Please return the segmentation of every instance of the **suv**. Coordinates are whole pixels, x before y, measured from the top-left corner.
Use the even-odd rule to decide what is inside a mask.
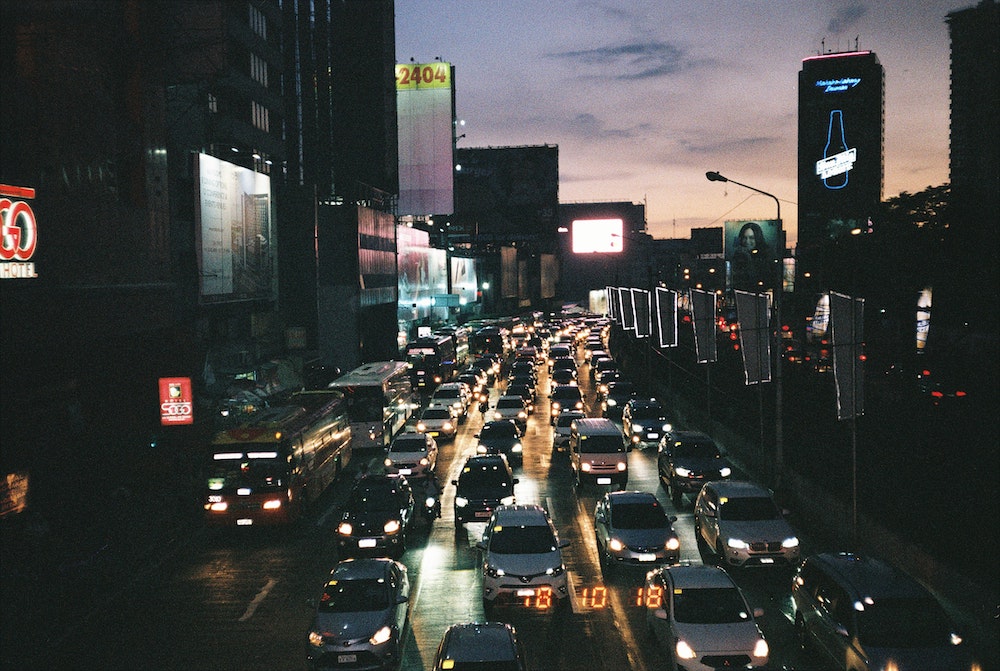
[[[509,624],[497,622],[453,624],[447,628],[439,644],[431,671],[461,671],[465,669],[501,669],[509,671],[527,671],[526,654],[513,626]]]
[[[673,428],[667,420],[666,411],[656,398],[642,399],[634,398],[627,402],[622,414],[623,432],[633,445],[640,445],[651,442],[657,442]]]
[[[727,573],[719,567],[704,565],[680,565],[660,568],[647,574],[644,592],[647,622],[657,642],[667,648],[672,668],[682,668],[688,671],[709,671],[722,668],[758,669],[768,665],[769,647],[754,618],[763,617],[762,609],[751,610],[742,592]]]
[[[406,476],[408,480],[413,481],[427,478],[432,475],[435,470],[438,451],[437,443],[433,437],[425,433],[402,433],[397,436],[390,445],[383,463],[387,474]]]
[[[863,671],[870,669],[973,669],[971,656],[944,610],[930,593],[910,576],[881,560],[850,553],[826,553],[806,558],[792,580],[792,595],[795,612],[795,630],[801,646],[830,668]]]
[[[714,552],[718,561],[733,567],[754,566],[797,566],[800,556],[799,539],[776,505],[769,490],[754,483],[742,481],[718,481],[706,483],[702,488],[694,505],[695,534],[700,550]]]
[[[482,522],[487,521],[498,506],[515,504],[514,487],[517,482],[505,457],[501,455],[479,455],[467,458],[458,478],[451,481],[456,487],[454,502],[454,527],[459,528],[466,522],[474,521]]]
[[[580,388],[575,384],[559,385],[554,386],[549,396],[550,400],[550,424],[554,424],[559,414],[565,409],[583,411],[584,409],[584,401]]]
[[[658,449],[658,474],[664,488],[669,491],[674,507],[680,507],[684,493],[696,495],[706,481],[711,481],[728,479],[732,473],[731,465],[711,438],[706,434],[695,431],[671,431],[660,442]]]
[[[611,485],[625,490],[628,478],[628,464],[627,453],[630,448],[625,443],[621,432],[611,420],[604,418],[581,418],[572,422],[570,437],[570,458],[575,484],[579,486],[585,481],[592,482],[597,485]]]
[[[483,551],[483,607],[488,616],[492,606],[506,600],[523,604],[533,609],[547,610],[557,604],[567,604],[569,595],[566,571],[560,549],[568,545],[569,541],[560,541],[547,512],[538,505],[502,505],[493,512],[482,538],[477,547]]]
[[[463,382],[452,382],[442,384],[438,386],[428,404],[429,405],[449,405],[455,410],[455,414],[460,423],[464,423],[467,418],[468,408],[471,402],[471,391],[468,385]]]

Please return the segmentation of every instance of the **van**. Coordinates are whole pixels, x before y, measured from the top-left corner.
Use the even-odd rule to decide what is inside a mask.
[[[623,434],[614,422],[605,418],[580,418],[571,423],[570,438],[570,458],[576,485],[586,482],[601,485],[612,485],[622,489],[626,488],[628,477],[628,468],[627,455],[629,447],[624,440]]]

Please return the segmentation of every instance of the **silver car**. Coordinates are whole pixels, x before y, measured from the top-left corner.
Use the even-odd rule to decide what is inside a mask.
[[[606,577],[615,568],[621,566],[645,566],[647,571],[652,565],[676,563],[679,558],[680,543],[672,525],[677,516],[668,516],[654,494],[640,491],[607,492],[598,502],[595,509],[595,533],[600,562]]]
[[[397,667],[401,656],[400,639],[408,616],[410,587],[406,566],[387,558],[346,559],[335,566],[323,588],[309,632],[307,646],[307,660],[313,668],[344,666],[353,669],[380,669]]]
[[[411,482],[422,480],[432,475],[436,469],[436,463],[438,452],[438,447],[434,438],[426,433],[402,433],[395,438],[390,446],[383,463],[387,474],[404,476]]]

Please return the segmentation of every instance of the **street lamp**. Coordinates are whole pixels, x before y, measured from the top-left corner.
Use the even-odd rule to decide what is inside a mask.
[[[783,271],[782,262],[777,264],[774,300],[774,309],[776,325],[774,330],[776,355],[775,368],[775,418],[774,483],[775,487],[779,486],[783,469],[783,416],[782,362],[783,356],[781,349],[781,295],[783,291]],[[779,261],[783,261],[784,251],[784,237],[782,225],[780,200],[774,195],[770,193],[728,178],[715,171],[705,172],[708,181],[729,182],[771,198],[776,202],[777,214]]]

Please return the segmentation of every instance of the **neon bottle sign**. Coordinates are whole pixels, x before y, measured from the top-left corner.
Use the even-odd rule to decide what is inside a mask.
[[[823,153],[823,159],[816,162],[816,173],[828,189],[841,189],[847,186],[850,172],[856,162],[857,148],[848,148],[845,136],[842,110],[831,110],[827,140]]]

